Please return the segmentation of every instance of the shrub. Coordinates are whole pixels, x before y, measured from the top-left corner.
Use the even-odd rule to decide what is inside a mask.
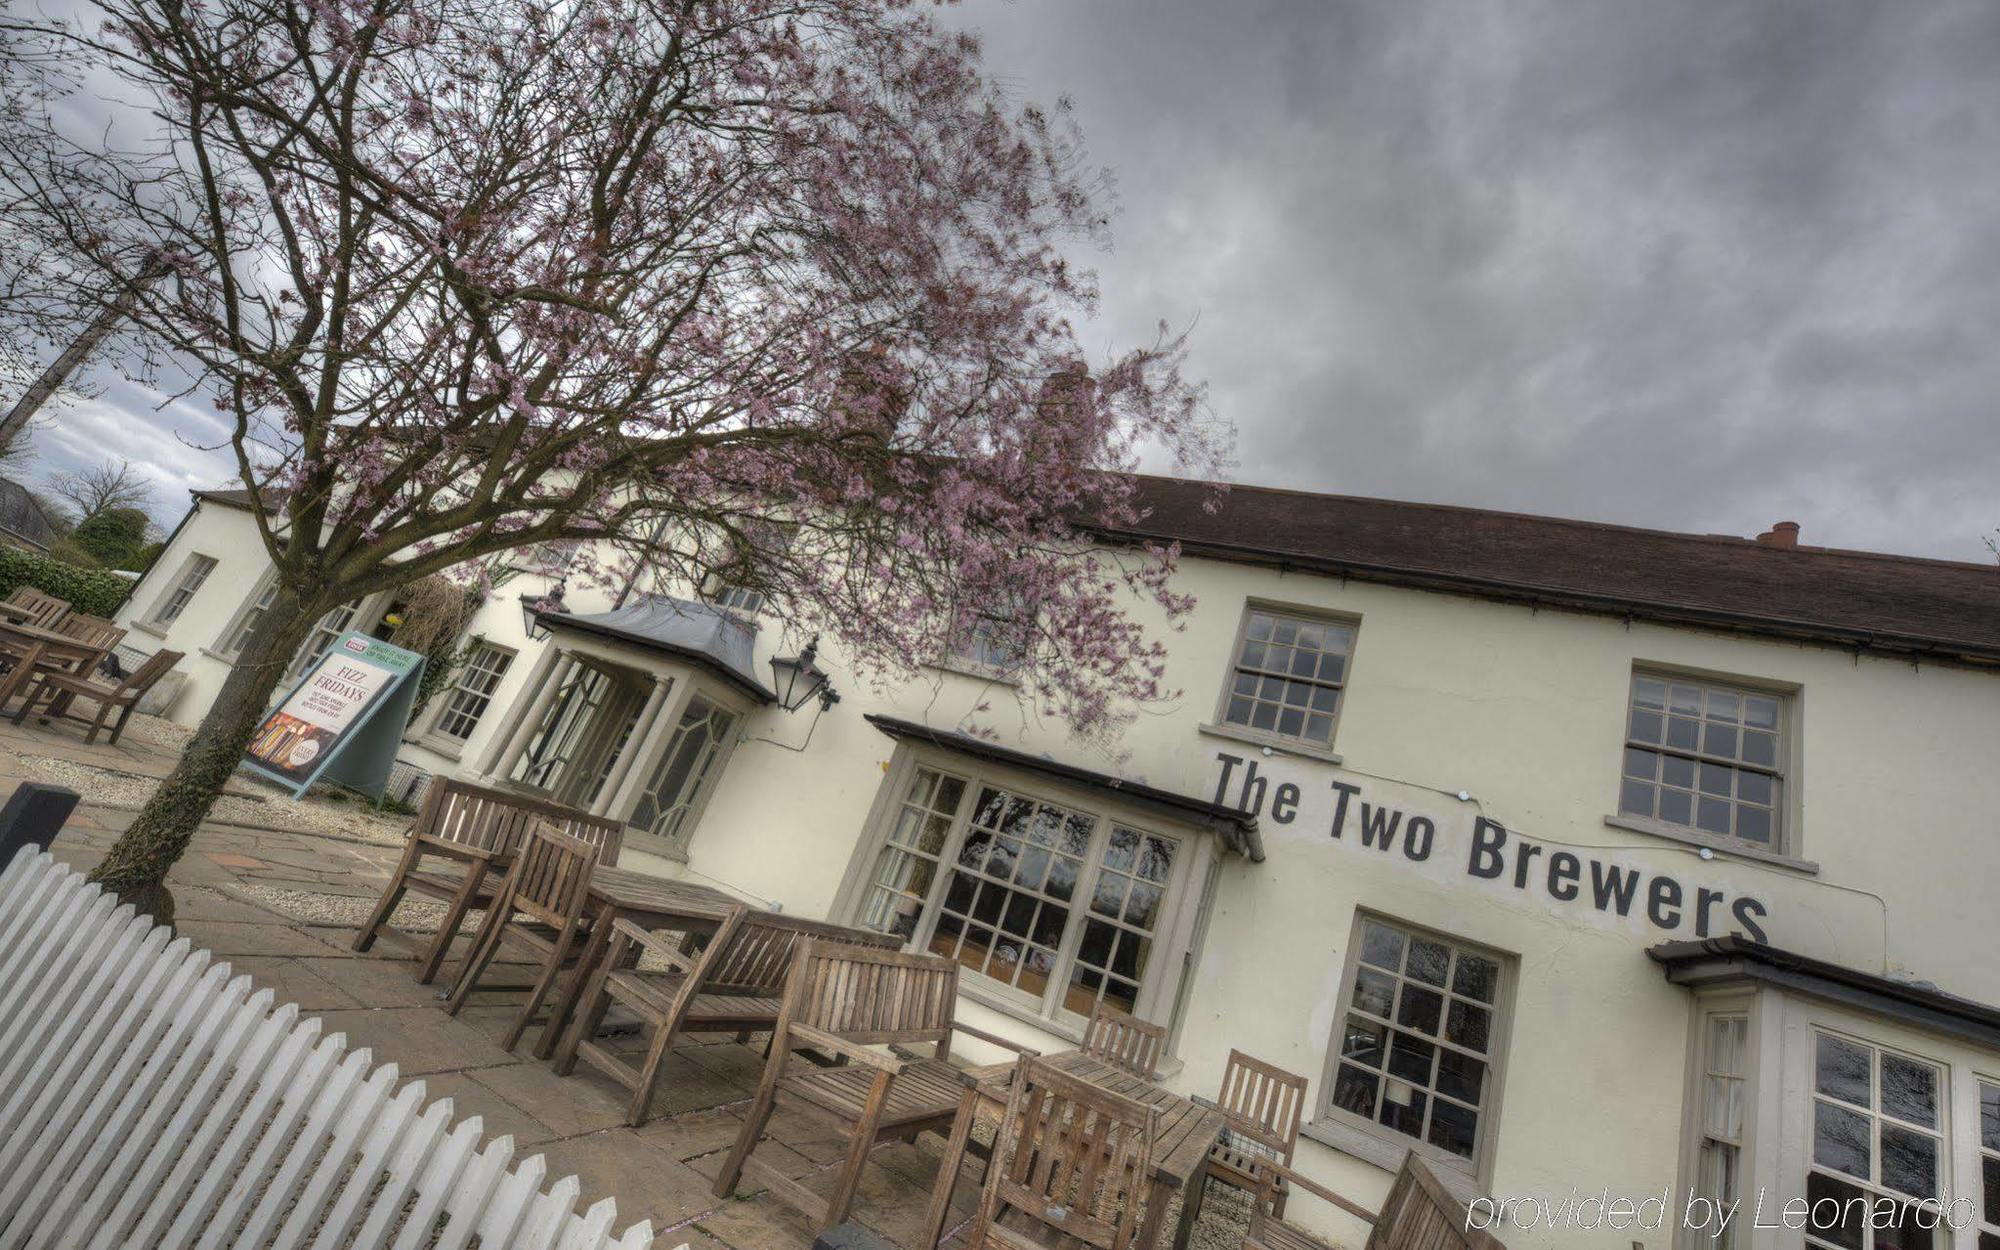
[[[136,508],[112,507],[103,509],[79,523],[72,535],[72,541],[104,565],[117,568],[132,568],[140,551],[146,545],[145,533],[149,520],[145,513]]]
[[[100,617],[113,616],[134,583],[107,570],[80,567],[16,548],[0,546],[0,597],[10,594],[18,587],[27,585],[69,601],[75,610]]]

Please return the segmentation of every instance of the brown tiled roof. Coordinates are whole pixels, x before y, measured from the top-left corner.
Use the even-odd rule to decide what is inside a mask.
[[[2000,567],[1808,546],[1776,547],[1732,536],[1698,535],[1486,510],[1235,485],[1221,492],[1211,483],[1141,475],[1136,500],[1144,515],[1135,525],[1104,531],[1114,537],[1178,542],[1192,554],[1510,601],[1982,663],[2000,663]],[[248,509],[246,490],[195,491],[202,500]]]
[[[1220,492],[1211,484],[1150,476],[1139,478],[1138,502],[1146,516],[1120,536],[1180,542],[1189,553],[1506,600],[1988,663],[2000,662],[2000,567],[1814,547],[1776,548],[1746,538],[1685,534],[1477,509],[1239,486]]]

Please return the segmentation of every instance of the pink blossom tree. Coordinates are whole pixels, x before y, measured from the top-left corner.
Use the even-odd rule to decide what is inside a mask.
[[[1167,584],[1173,553],[1094,550],[1085,528],[1131,520],[1129,465],[1149,445],[1197,473],[1214,466],[1219,437],[1169,338],[1086,368],[1072,326],[1096,295],[1064,250],[1103,236],[1102,194],[1064,109],[1010,108],[982,77],[976,45],[902,0],[96,0],[92,29],[5,18],[6,86],[18,98],[0,153],[19,231],[73,260],[36,284],[42,314],[128,295],[133,331],[164,347],[232,424],[232,448],[279,590],[179,763],[97,871],[98,881],[157,911],[172,907],[163,880],[232,771],[282,672],[321,614],[345,601],[528,544],[576,539],[603,553],[607,577],[635,569],[696,582],[717,568],[766,592],[796,629],[824,633],[858,663],[893,673],[933,657],[948,634],[1006,601],[1028,696],[1085,731],[1104,727],[1122,702],[1160,697],[1161,647],[1134,622],[1133,604],[1188,609]],[[151,112],[144,125],[70,126],[78,86],[105,82]],[[133,284],[152,256],[170,267],[164,281]]]

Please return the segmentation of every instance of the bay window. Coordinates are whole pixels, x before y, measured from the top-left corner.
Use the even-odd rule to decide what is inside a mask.
[[[1161,953],[1172,941],[1180,895],[1194,858],[1189,841],[1071,800],[1029,792],[1007,781],[916,763],[901,782],[878,838],[864,844],[865,863],[850,911],[856,924],[909,939],[915,947],[954,959],[967,971],[961,983],[1048,1020],[1086,1019],[1100,1002],[1134,1014],[1164,1014],[1173,1002],[1167,975],[1176,963]]]

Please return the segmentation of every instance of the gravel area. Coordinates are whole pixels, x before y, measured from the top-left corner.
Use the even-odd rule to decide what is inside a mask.
[[[249,776],[238,776],[211,810],[210,819],[220,822],[342,837],[375,844],[401,846],[412,818],[406,815],[376,812],[359,800],[344,802],[314,794],[297,801],[279,787]],[[75,788],[91,805],[137,811],[153,793],[158,779],[49,756],[24,754],[17,757],[33,780]]]
[[[289,890],[244,880],[237,888],[246,896],[279,914],[304,924],[357,928],[366,922],[378,900]],[[433,900],[405,895],[391,919],[393,927],[406,932],[435,933],[443,921],[445,906]],[[483,913],[468,912],[468,928],[476,926]]]

